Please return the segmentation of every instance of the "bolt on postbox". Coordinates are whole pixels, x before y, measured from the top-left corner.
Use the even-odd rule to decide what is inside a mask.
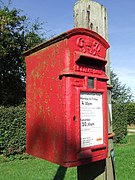
[[[66,167],[77,166],[105,159],[107,157],[108,145],[108,124],[107,91],[107,81],[108,79],[105,72],[105,66],[107,62],[106,58],[106,51],[109,47],[108,43],[97,33],[87,29],[81,28],[75,28],[64,33],[29,50],[24,53],[26,57],[26,152],[32,155]]]

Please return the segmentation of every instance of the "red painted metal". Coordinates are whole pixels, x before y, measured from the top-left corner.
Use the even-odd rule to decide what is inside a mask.
[[[107,158],[108,144],[108,133],[107,100],[107,77],[105,73],[105,65],[107,62],[105,59],[106,55],[106,51],[109,47],[108,43],[98,34],[90,30],[82,28],[75,28],[33,48],[30,50],[25,52],[26,60],[26,112],[27,110],[26,119],[26,149],[29,154],[61,165],[67,167],[82,165],[91,162],[93,162]],[[81,104],[80,97],[83,92],[93,97],[94,94],[102,96],[103,127],[103,143],[85,147],[81,147]],[[92,87],[88,85],[89,78],[91,78],[93,82]],[[97,141],[102,139],[99,137]]]

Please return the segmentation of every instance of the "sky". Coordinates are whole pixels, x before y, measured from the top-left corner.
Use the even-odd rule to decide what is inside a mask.
[[[94,0],[102,5],[107,8],[108,18],[109,35],[110,53],[111,69],[118,75],[119,79],[122,83],[127,85],[127,87],[130,87],[135,97],[135,0]],[[22,14],[26,15],[33,21],[38,18],[42,22],[44,23],[43,27],[45,32],[48,36],[57,35],[68,30],[73,28],[74,24],[73,23],[73,11],[74,5],[78,0],[37,0],[39,1],[33,0],[12,0],[11,8],[14,7],[23,10]],[[7,5],[9,0],[3,0],[3,1]]]

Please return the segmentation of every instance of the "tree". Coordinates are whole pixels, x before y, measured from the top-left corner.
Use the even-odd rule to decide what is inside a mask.
[[[44,39],[40,32],[41,26],[41,22],[40,24],[37,20],[35,23],[31,24],[28,20],[26,16],[22,15],[21,16],[21,11],[16,9],[15,8],[10,10],[8,6],[4,6],[2,2],[0,2],[1,4],[0,15],[0,104],[3,105],[18,105],[25,97],[25,67],[24,58],[22,54],[25,50],[27,50],[33,46],[37,45],[37,44],[42,42]]]
[[[114,141],[117,143],[123,142],[123,141],[127,134],[128,117],[129,118],[131,119],[134,118],[129,116],[130,111],[126,108],[130,106],[126,106],[131,103],[133,100],[133,96],[130,88],[125,85],[122,84],[119,80],[118,76],[112,70],[111,72],[111,83],[113,88],[112,89],[112,113],[113,119],[112,123],[113,127],[113,130],[115,133]]]
[[[127,118],[128,120],[128,125],[134,124],[135,126],[135,102],[131,102],[133,103],[127,103],[126,108],[128,116]]]
[[[112,103],[123,103],[121,104],[125,103],[128,103],[133,101],[133,95],[131,91],[130,87],[128,87],[124,84],[121,83],[116,73],[114,73],[111,69],[111,77],[110,75],[111,79],[111,83],[113,88],[112,89]]]

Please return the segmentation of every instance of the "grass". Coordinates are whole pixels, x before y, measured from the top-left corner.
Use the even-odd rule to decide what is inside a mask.
[[[127,136],[127,144],[117,145],[115,147],[115,168],[116,176],[117,180],[135,180],[135,135],[129,135],[131,136]]]
[[[12,161],[8,161],[1,156],[0,159],[0,180],[60,180],[64,179],[65,180],[76,180],[77,178],[77,172],[76,168],[69,168],[67,169],[40,159],[17,160]],[[127,137],[127,139],[128,143],[126,144],[119,145],[115,145],[115,163],[116,179],[119,180],[135,180],[135,135],[132,135]]]
[[[76,176],[76,168],[69,168],[67,169],[51,163],[40,159],[36,159],[20,160],[9,161],[5,162],[1,156],[0,163],[0,180],[62,180],[63,178],[67,180],[73,180],[77,179]]]

